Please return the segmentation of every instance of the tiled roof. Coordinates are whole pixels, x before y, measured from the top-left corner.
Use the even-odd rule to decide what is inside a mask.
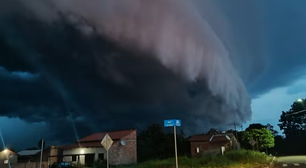
[[[233,134],[221,134],[211,135],[207,135],[201,134],[203,135],[195,135],[189,138],[189,141],[199,141],[220,142],[226,142],[230,140],[233,136]]]
[[[40,152],[40,150],[24,150],[19,152],[16,154],[23,156],[27,156],[34,155]]]
[[[108,133],[110,137],[114,140],[118,140],[123,138],[128,135],[134,131],[137,131],[135,130],[123,130],[121,131],[106,132],[100,133],[96,133],[88,136],[79,140],[79,142],[83,142],[98,141],[102,141],[102,140],[107,133]]]
[[[108,133],[109,135],[112,139],[115,142],[123,138],[136,130],[124,130],[120,131],[106,132],[100,133],[96,133],[88,136],[79,140],[78,143],[72,144],[73,145],[64,146],[63,149],[83,148],[98,147],[102,147],[101,142],[105,135]]]
[[[207,135],[201,134],[203,135],[195,135],[189,138],[189,141],[209,141],[209,140],[211,137],[211,135]]]
[[[226,142],[230,141],[230,137],[227,135],[213,135],[210,140],[210,142]]]

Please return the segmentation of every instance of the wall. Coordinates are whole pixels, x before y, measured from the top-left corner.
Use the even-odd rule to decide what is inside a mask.
[[[221,146],[225,146],[227,150],[228,149],[230,148],[230,143],[223,143],[225,142],[217,143],[204,142],[198,141],[200,142],[190,142],[191,148],[191,156],[195,157],[199,157],[206,154],[217,154],[221,152]],[[200,148],[200,152],[198,153],[196,152],[196,148],[198,147]]]
[[[137,162],[137,135],[136,130],[130,134],[126,136],[119,141],[115,142],[114,143],[110,149],[110,157],[109,155],[110,163],[113,165],[132,164]],[[123,141],[127,144],[124,146],[123,146],[119,143],[122,141]]]
[[[83,165],[85,164],[85,154],[95,154],[95,160],[98,160],[98,155],[100,154],[104,154],[104,160],[106,160],[106,150],[102,147],[100,148],[77,148],[65,150],[63,152],[63,161],[70,162],[72,162],[72,155],[79,155],[79,159],[78,161],[78,157],[76,163],[79,161],[79,163]]]

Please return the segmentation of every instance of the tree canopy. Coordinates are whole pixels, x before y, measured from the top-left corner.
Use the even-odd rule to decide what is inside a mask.
[[[279,120],[280,124],[278,124],[280,128],[283,132],[285,134],[285,138],[282,142],[284,147],[282,148],[282,152],[288,154],[306,154],[305,150],[306,146],[305,141],[306,143],[306,99],[301,99],[301,101],[296,101],[292,104],[290,109],[287,111],[283,111],[281,115]]]
[[[248,141],[252,139],[257,140],[258,145],[260,148],[261,149],[271,148],[274,147],[275,143],[274,142],[274,136],[271,132],[271,131],[264,127],[265,128],[258,128],[260,129],[255,128],[251,129],[247,129],[243,134],[243,139]]]
[[[285,112],[283,111],[280,118],[279,122],[280,122],[279,126],[280,128],[286,136],[286,137],[291,138],[301,138],[301,136],[304,136],[306,128],[306,117],[305,113],[295,113],[301,111],[306,110],[306,99],[302,99],[302,103],[297,101],[292,104],[290,110]]]

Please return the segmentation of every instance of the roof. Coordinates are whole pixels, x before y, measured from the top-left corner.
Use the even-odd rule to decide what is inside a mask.
[[[132,130],[126,130],[118,131],[108,132],[96,133],[88,136],[79,140],[79,142],[85,142],[96,141],[100,141],[98,142],[102,141],[102,140],[107,133],[108,133],[108,134],[112,139],[113,140],[118,140],[123,138],[133,132],[137,130],[134,129]]]
[[[5,151],[6,150],[11,153],[16,154],[15,152],[9,149],[2,149],[4,150],[0,151],[0,153]]]
[[[208,135],[202,134],[200,135],[195,135],[189,138],[189,141],[209,141],[209,140],[211,137],[211,135]]]
[[[202,134],[200,135],[195,135],[189,138],[189,141],[200,141],[215,142],[225,142],[229,141],[233,136],[234,138],[233,134],[224,134],[208,135]]]
[[[97,141],[93,142],[87,142],[79,144],[78,143],[69,145],[62,148],[65,149],[69,149],[78,148],[82,148],[97,147],[102,147],[101,142]]]
[[[110,132],[96,133],[83,138],[78,141],[77,143],[69,145],[63,147],[63,149],[83,148],[96,147],[102,147],[101,142],[105,135],[107,134],[111,137],[113,141],[117,141],[121,139],[135,131],[137,130],[133,129],[131,130],[114,131]]]
[[[24,150],[19,152],[16,154],[23,156],[27,156],[34,155],[40,152],[40,150]]]
[[[210,140],[210,142],[226,142],[230,141],[231,137],[228,135],[213,135]]]

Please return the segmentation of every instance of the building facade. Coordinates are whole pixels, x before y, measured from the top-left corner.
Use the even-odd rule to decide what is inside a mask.
[[[18,160],[18,155],[14,152],[8,149],[3,149],[5,150],[0,151],[0,165],[12,164],[16,164]]]
[[[223,134],[207,135],[201,134],[203,135],[195,135],[190,137],[189,139],[191,150],[191,156],[195,157],[199,157],[206,154],[217,154],[222,152],[221,148],[225,149],[223,150],[235,149],[239,149],[239,144],[237,140],[233,134]]]
[[[63,147],[63,161],[70,162],[74,164],[78,164],[82,165],[91,166],[97,161],[101,160],[102,161],[106,160],[107,155],[106,154],[106,150],[102,147],[101,142],[105,135],[107,134],[111,137],[114,142],[109,150],[109,163],[112,165],[131,164],[137,162],[137,134],[136,130],[125,130],[121,131],[106,132],[93,134],[79,140],[77,143]]]

